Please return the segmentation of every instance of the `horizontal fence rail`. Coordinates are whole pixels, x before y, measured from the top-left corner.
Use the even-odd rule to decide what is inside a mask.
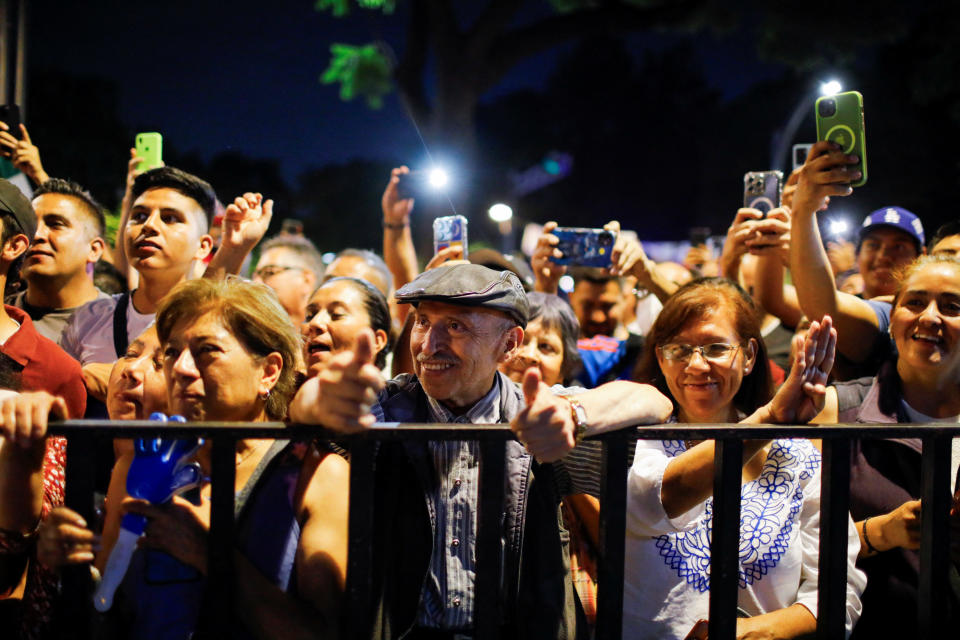
[[[951,438],[960,436],[960,425],[907,424],[875,426],[856,424],[817,426],[667,424],[624,429],[591,436],[602,442],[600,540],[597,639],[617,640],[621,637],[622,621],[628,451],[634,440],[716,440],[711,576],[710,639],[723,640],[735,638],[739,561],[739,519],[743,439],[807,438],[823,440],[817,638],[844,638],[846,604],[850,439],[919,438],[923,441],[922,503],[922,531],[918,637],[946,637],[949,552],[950,464]],[[346,638],[369,637],[373,605],[371,572],[375,449],[377,442],[395,440],[475,440],[481,443],[476,586],[475,640],[497,639],[503,611],[499,609],[500,548],[505,442],[515,437],[507,425],[380,424],[349,437],[314,426],[273,423],[159,423],[150,421],[76,420],[52,424],[50,433],[68,437],[66,504],[93,523],[93,450],[95,438],[174,437],[202,437],[213,441],[211,480],[213,487],[209,541],[207,613],[210,624],[202,631],[204,637],[233,637],[233,582],[235,445],[239,438],[270,438],[298,440],[329,439],[348,444],[351,454],[349,536]],[[94,638],[90,599],[92,588],[85,566],[64,571],[64,611],[69,620],[64,637]]]

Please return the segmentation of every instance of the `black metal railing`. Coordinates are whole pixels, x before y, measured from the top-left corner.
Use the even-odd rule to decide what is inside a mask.
[[[743,439],[814,438],[823,440],[817,638],[844,638],[846,606],[850,439],[919,438],[923,440],[921,555],[918,637],[947,637],[949,544],[948,515],[951,503],[949,471],[951,439],[960,435],[960,425],[845,425],[788,427],[776,425],[688,425],[670,424],[626,429],[594,436],[603,443],[602,461],[597,639],[620,639],[622,620],[628,453],[636,438],[663,440],[716,439],[709,637],[722,640],[735,637],[738,584],[740,497]],[[427,440],[478,440],[481,445],[475,620],[477,640],[497,639],[501,613],[498,609],[500,536],[499,525],[502,510],[505,442],[514,435],[506,425],[465,425],[381,424],[349,438],[351,455],[349,537],[346,638],[366,638],[371,620],[371,577],[374,455],[377,441],[404,439]],[[177,424],[142,421],[115,422],[78,420],[52,425],[51,433],[68,437],[66,504],[93,522],[93,450],[95,438],[168,437],[203,437],[213,441],[211,520],[207,611],[212,637],[231,637],[235,616],[233,606],[234,490],[236,440],[247,438],[308,439],[335,435],[319,427],[274,423],[213,423]],[[82,567],[64,572],[65,608],[74,637],[91,637],[90,574]]]

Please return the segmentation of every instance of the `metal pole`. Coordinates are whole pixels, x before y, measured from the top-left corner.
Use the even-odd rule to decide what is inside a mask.
[[[719,640],[731,640],[736,637],[737,606],[739,591],[739,553],[741,490],[743,459],[743,440],[729,438],[715,440],[713,523],[711,547],[710,593],[709,612],[709,638]]]
[[[827,639],[844,637],[846,616],[847,561],[847,550],[849,519],[850,453],[850,440],[841,438],[823,441],[819,551],[817,637]]]

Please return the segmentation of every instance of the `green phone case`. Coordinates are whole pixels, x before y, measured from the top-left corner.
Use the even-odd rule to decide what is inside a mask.
[[[857,155],[860,159],[858,167],[862,173],[861,178],[851,183],[852,188],[866,184],[868,178],[862,95],[856,90],[818,98],[815,107],[817,134],[817,141],[830,140],[841,145],[845,153]],[[829,106],[831,100],[835,106],[835,112],[831,114]]]
[[[154,132],[137,133],[135,140],[135,147],[137,155],[142,159],[138,166],[138,171],[144,171],[162,166],[162,137],[160,133]]]

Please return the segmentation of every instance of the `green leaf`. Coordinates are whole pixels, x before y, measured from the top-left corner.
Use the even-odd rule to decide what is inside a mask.
[[[323,84],[340,83],[340,98],[345,101],[350,101],[359,95],[365,98],[369,108],[380,109],[383,104],[383,96],[392,90],[392,70],[390,62],[383,54],[379,46],[374,43],[361,46],[356,46],[339,43],[335,43],[330,46],[331,56],[329,64],[320,79]]]
[[[350,0],[316,0],[314,6],[317,11],[322,11],[331,10],[334,16],[339,18],[348,15],[350,10]],[[361,9],[372,10],[381,10],[388,15],[394,12],[396,3],[395,0],[357,0],[357,4]]]

